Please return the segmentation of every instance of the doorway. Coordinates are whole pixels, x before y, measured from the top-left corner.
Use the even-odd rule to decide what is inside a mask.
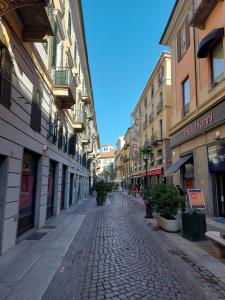
[[[224,217],[225,217],[225,173],[220,173],[216,175],[217,189],[217,196],[218,208],[218,212],[219,216]]]
[[[62,211],[65,207],[65,195],[66,179],[66,173],[67,167],[65,166],[63,166],[62,175],[62,184],[61,195],[61,199],[60,208]]]
[[[37,177],[37,173],[38,157],[31,152],[24,150],[23,162],[22,173],[21,186],[19,206],[19,216],[17,236],[19,236],[34,226],[35,206],[36,191]]]
[[[56,164],[55,162],[50,160],[49,163],[49,167],[48,184],[48,191],[47,204],[46,219],[48,219],[53,216],[54,204],[54,198],[55,182],[55,178]]]
[[[74,178],[74,174],[70,174],[70,188],[69,201],[69,205],[72,205],[73,195],[73,186]]]
[[[6,188],[6,182],[7,164],[7,160],[5,156],[1,156],[0,154],[0,253],[1,255],[2,244],[2,240],[4,216],[5,194]]]

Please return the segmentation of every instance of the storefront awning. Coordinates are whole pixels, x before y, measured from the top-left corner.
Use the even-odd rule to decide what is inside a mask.
[[[162,169],[154,169],[156,170],[152,170],[147,172],[147,176],[159,175],[163,174],[162,173]],[[145,177],[146,176],[146,172],[142,172],[141,175],[143,177]]]
[[[198,58],[203,58],[207,57],[211,47],[220,39],[223,37],[224,37],[224,28],[219,28],[212,31],[205,37],[203,39],[200,43],[199,45],[198,52],[197,54]]]
[[[182,165],[183,166],[192,156],[193,155],[187,155],[182,157],[169,167],[165,173],[166,176],[171,175],[172,175],[180,169]]]

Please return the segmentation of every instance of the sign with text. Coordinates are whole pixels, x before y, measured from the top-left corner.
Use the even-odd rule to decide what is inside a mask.
[[[205,209],[206,207],[202,191],[201,189],[189,189],[187,190],[190,204],[191,208],[201,209]]]

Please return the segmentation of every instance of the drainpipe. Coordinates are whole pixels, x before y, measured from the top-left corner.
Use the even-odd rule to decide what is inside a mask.
[[[193,27],[193,38],[194,46],[193,44],[194,48],[194,63],[195,79],[195,87],[196,103],[196,108],[198,108],[199,101],[198,96],[198,85],[197,68],[197,63],[196,46],[196,29],[197,28]],[[193,14],[194,12],[194,4],[195,0],[192,0],[192,4]]]

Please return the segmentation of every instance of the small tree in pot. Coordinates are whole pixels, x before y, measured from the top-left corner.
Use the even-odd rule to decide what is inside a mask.
[[[153,207],[159,216],[158,215],[158,220],[159,226],[168,231],[170,231],[174,232],[179,231],[179,222],[176,218],[177,213],[179,209],[183,207],[184,203],[184,198],[179,195],[177,188],[173,185],[160,184],[158,185],[152,185],[148,193],[152,198]]]
[[[107,183],[102,180],[95,182],[96,195],[97,193],[96,197],[96,201],[98,206],[99,206],[103,205],[107,197],[108,188]]]

